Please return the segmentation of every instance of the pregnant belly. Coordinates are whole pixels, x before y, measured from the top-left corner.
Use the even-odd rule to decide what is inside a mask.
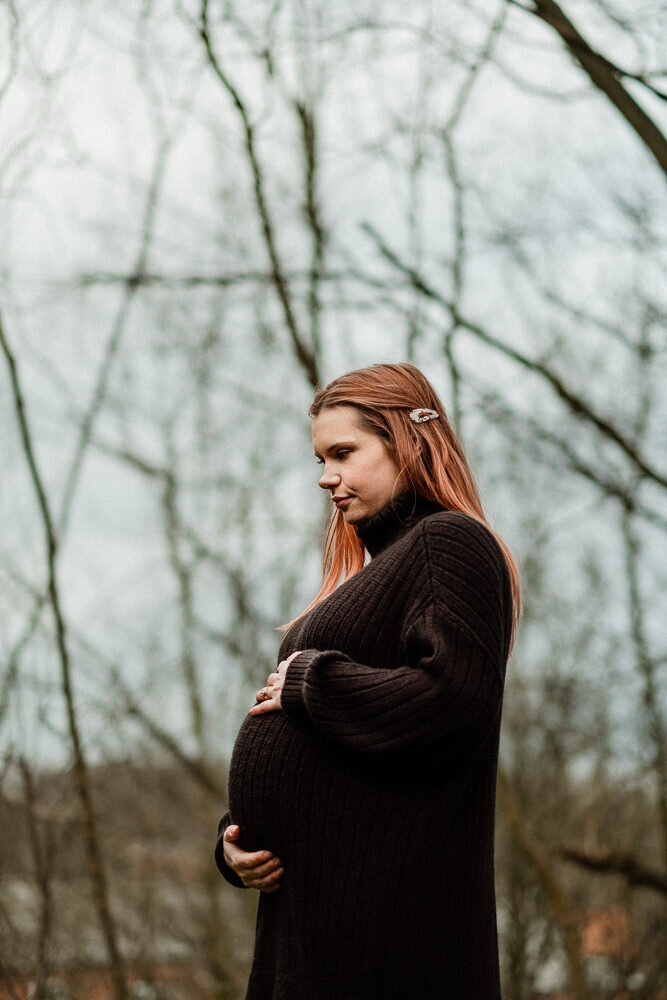
[[[240,846],[246,850],[271,850],[287,865],[321,866],[320,846],[326,842],[330,863],[336,865],[337,836],[331,832],[363,826],[364,833],[354,840],[359,853],[356,877],[368,866],[370,878],[376,865],[392,866],[391,836],[387,841],[387,830],[409,828],[408,840],[417,846],[427,828],[441,837],[442,823],[433,823],[434,815],[442,814],[448,795],[443,785],[415,782],[414,768],[402,781],[400,762],[383,756],[372,762],[327,741],[305,722],[298,723],[281,710],[260,716],[246,716],[237,736],[229,769],[229,805],[232,822],[240,826]],[[346,870],[355,864],[347,846],[338,863]]]
[[[241,845],[247,850],[269,849],[277,853],[284,849],[285,842],[292,839],[296,824],[299,800],[304,791],[300,787],[301,775],[312,770],[312,755],[318,753],[314,735],[305,727],[299,725],[281,710],[261,716],[247,716],[237,736],[230,764],[229,777],[229,805],[232,821],[240,826]],[[311,766],[304,766],[309,759]]]

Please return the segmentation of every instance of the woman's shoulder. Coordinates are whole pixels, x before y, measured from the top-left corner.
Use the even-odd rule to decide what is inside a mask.
[[[428,573],[431,600],[445,615],[490,651],[493,656],[502,658],[505,647],[502,637],[508,634],[511,599],[511,589],[506,561],[497,538],[488,526],[474,517],[462,512],[443,510],[424,519],[420,526],[423,540],[423,555]]]
[[[442,509],[426,517],[417,526],[422,529],[426,541],[437,545],[439,539],[453,545],[457,543],[470,546],[481,552],[499,553],[501,550],[495,535],[486,523],[471,515],[461,511]]]
[[[458,576],[491,579],[497,586],[507,574],[506,562],[497,538],[487,525],[473,516],[463,512],[443,509],[424,518],[417,527],[421,532],[424,544],[424,556],[434,571],[442,570],[449,580]]]

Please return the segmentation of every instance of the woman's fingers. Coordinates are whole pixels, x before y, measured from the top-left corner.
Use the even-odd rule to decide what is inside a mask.
[[[266,862],[254,863],[242,858],[237,864],[237,873],[241,875],[246,875],[255,879],[260,879],[272,874],[281,867],[280,859],[273,856]],[[253,858],[253,855],[248,856]]]
[[[295,651],[285,660],[280,662],[276,671],[269,674],[266,685],[256,693],[256,705],[249,710],[249,714],[258,715],[281,709],[281,693],[284,685],[286,672],[291,662],[302,651]]]
[[[239,876],[245,885],[250,888],[254,888],[266,892],[276,891],[279,887],[284,873],[282,866],[280,866],[265,876],[258,876],[255,874],[243,876]]]
[[[274,891],[279,888],[282,877],[284,873],[282,866],[278,858],[273,857],[270,861],[264,864],[249,868],[240,866],[235,870],[246,887],[257,889],[261,891],[269,892]]]
[[[278,673],[282,676],[286,673],[287,669],[294,658],[299,655],[303,651],[297,650],[292,653],[286,660],[280,662],[278,666]]]
[[[282,679],[278,673],[271,673],[268,678],[265,686],[256,693],[256,700],[261,703],[262,702],[270,699],[275,696],[275,686],[278,682],[281,687],[282,685]]]
[[[228,863],[237,873],[249,871],[263,866],[275,859],[271,852],[267,851],[247,852],[233,844],[226,844],[224,848],[225,853]]]
[[[283,873],[283,869],[279,858],[266,850],[251,852],[246,852],[235,843],[239,836],[240,831],[238,825],[230,825],[223,834],[225,861],[239,877],[245,886],[267,892],[274,892],[279,888]]]
[[[223,835],[224,851],[228,864],[236,870],[237,866],[249,868],[264,864],[269,861],[274,857],[270,851],[266,850],[251,852],[244,851],[236,842],[241,831],[237,825],[230,825],[225,831]]]
[[[280,710],[282,707],[281,703],[279,699],[271,698],[269,698],[251,707],[248,714],[259,715],[273,711]]]

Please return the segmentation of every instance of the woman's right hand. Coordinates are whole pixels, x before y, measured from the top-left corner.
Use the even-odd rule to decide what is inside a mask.
[[[276,892],[280,888],[280,884],[283,874],[283,870],[280,860],[269,851],[246,852],[236,844],[240,831],[238,825],[230,825],[225,831],[223,837],[223,848],[224,858],[227,864],[241,880],[246,887],[256,889],[268,893]]]

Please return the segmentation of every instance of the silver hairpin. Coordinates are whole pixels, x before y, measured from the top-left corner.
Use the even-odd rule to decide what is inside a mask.
[[[438,412],[432,409],[424,408],[417,408],[410,411],[409,416],[412,421],[419,424],[435,419],[439,418]]]

